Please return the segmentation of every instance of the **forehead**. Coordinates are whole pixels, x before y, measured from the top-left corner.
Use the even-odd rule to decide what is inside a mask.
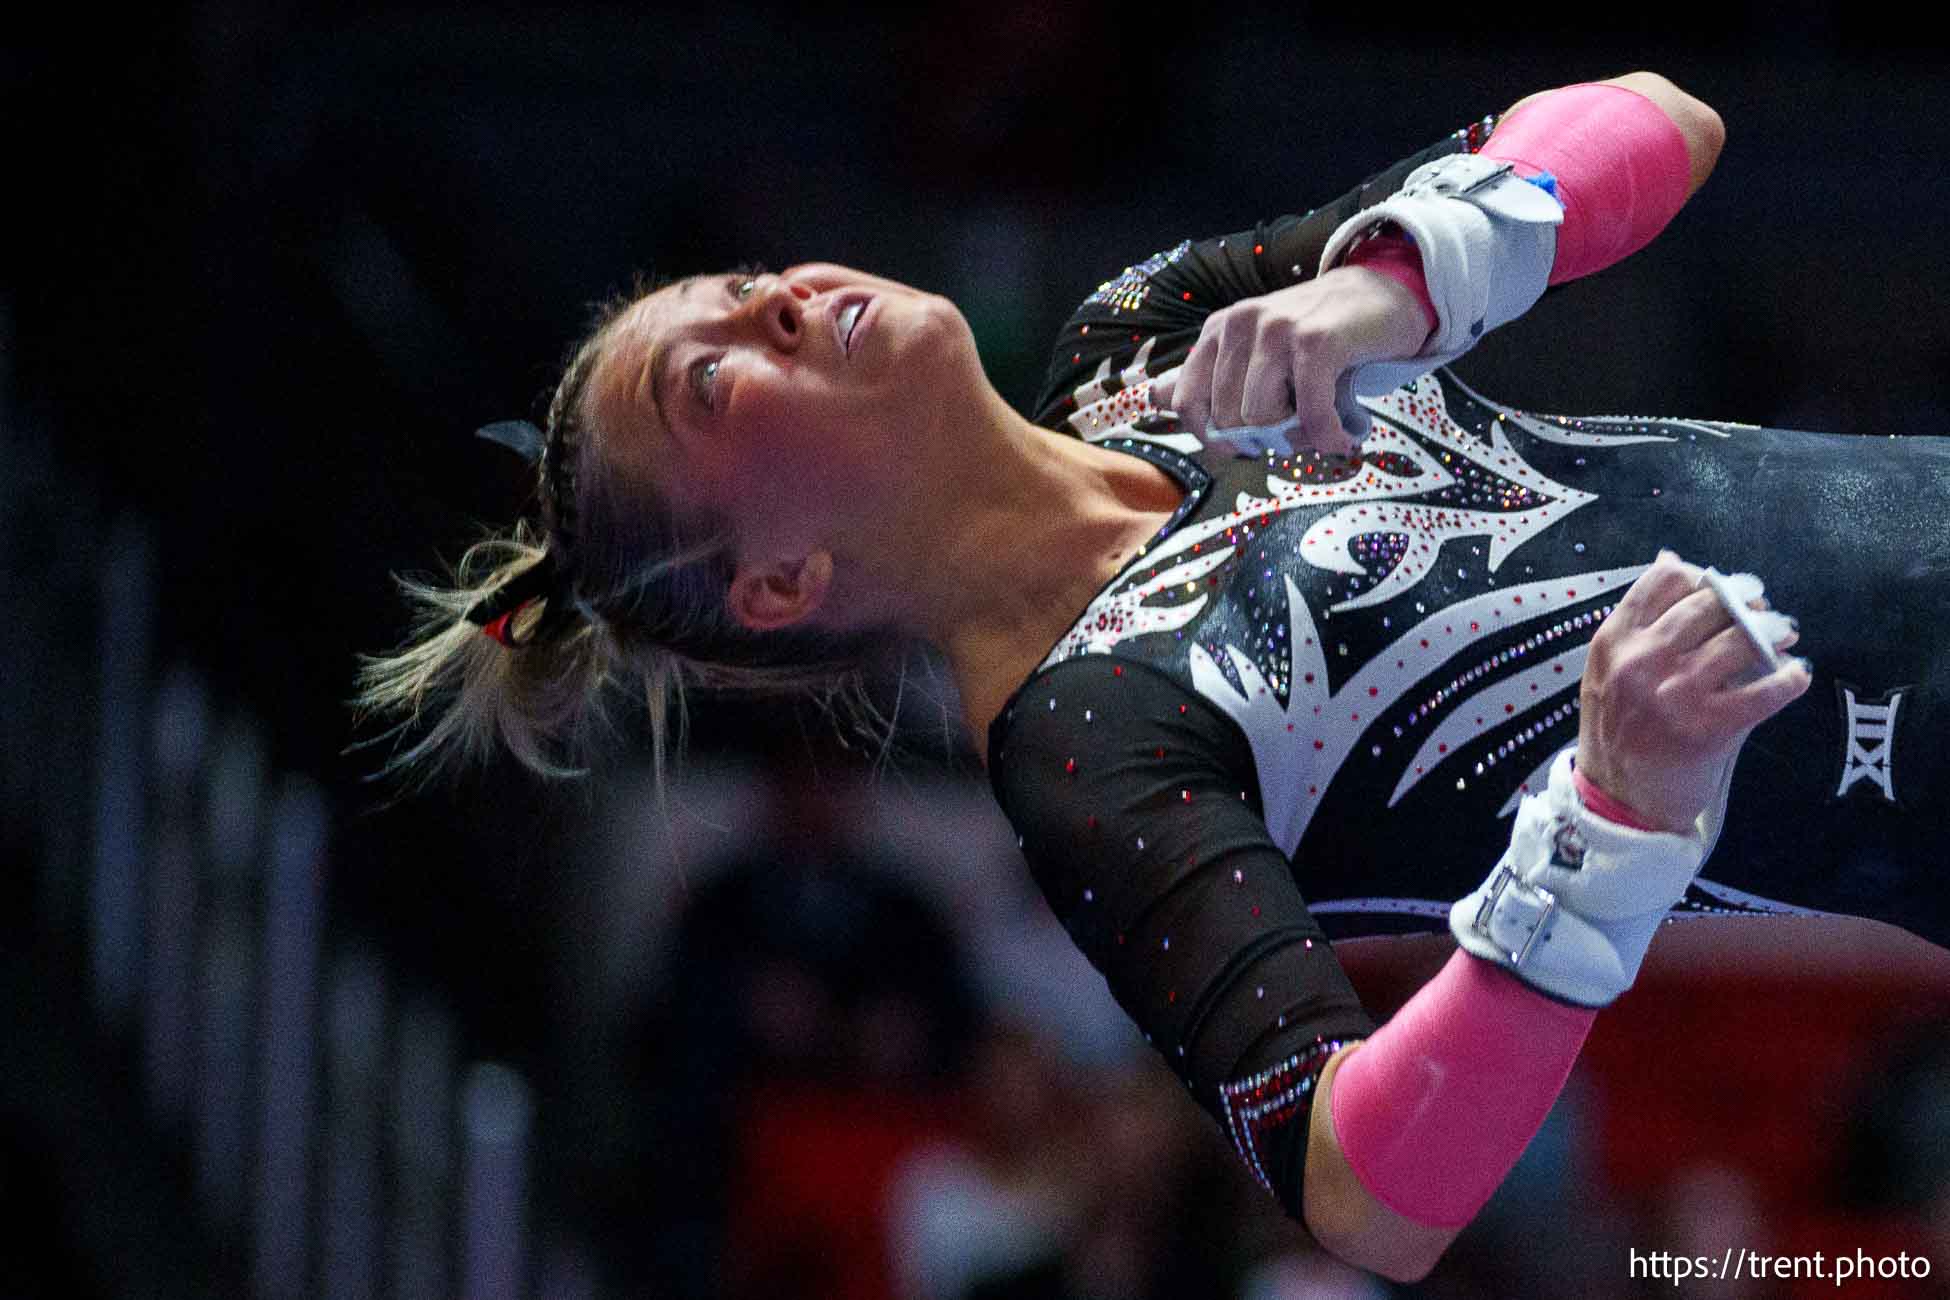
[[[649,361],[663,359],[670,344],[687,323],[708,314],[713,303],[709,288],[714,277],[702,275],[684,278],[644,295],[626,307],[606,330],[601,358],[592,377],[593,396],[606,407],[602,412],[612,423],[632,406],[649,404]],[[654,410],[644,414],[652,423],[656,422]]]
[[[663,364],[669,343],[687,315],[689,300],[697,295],[696,287],[685,293],[683,287],[693,281],[681,281],[647,294],[625,308],[604,332],[585,398],[587,423],[607,445],[607,454],[627,471],[646,471],[667,460],[679,450],[662,424],[651,399],[650,364]]]
[[[663,336],[682,325],[686,319],[698,314],[706,296],[702,291],[703,277],[690,277],[660,287],[640,297],[623,310],[609,327],[605,363],[639,366]]]

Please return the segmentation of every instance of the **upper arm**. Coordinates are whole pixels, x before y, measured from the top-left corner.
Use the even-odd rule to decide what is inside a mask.
[[[1230,719],[1167,675],[1141,662],[1085,654],[1039,676],[1006,714],[990,764],[998,798],[1022,839],[1023,855],[1053,911],[1108,984],[1118,1002],[1231,1139],[1243,1162],[1300,1218],[1313,1081],[1336,1046],[1372,1033],[1373,1025],[1302,897],[1290,863],[1265,830],[1249,746]]]

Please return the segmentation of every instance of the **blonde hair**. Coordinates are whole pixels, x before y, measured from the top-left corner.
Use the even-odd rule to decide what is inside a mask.
[[[588,384],[613,329],[642,292],[603,303],[593,329],[572,354],[548,408],[546,452],[538,475],[543,519],[484,536],[467,548],[445,584],[394,575],[415,614],[408,636],[391,654],[360,657],[352,699],[355,727],[377,719],[392,724],[366,744],[395,739],[395,750],[374,777],[401,780],[409,791],[488,762],[504,746],[525,768],[549,780],[586,777],[602,740],[615,734],[611,707],[621,698],[642,704],[649,733],[654,783],[661,801],[669,769],[683,754],[690,690],[807,698],[841,728],[878,741],[885,756],[895,724],[875,706],[868,690],[868,665],[896,641],[880,631],[843,635],[809,629],[756,634],[737,622],[725,604],[733,575],[732,532],[723,519],[681,519],[653,485],[627,481],[602,454],[606,432],[591,417]],[[466,616],[472,608],[541,561],[551,547],[567,568],[545,595],[520,607],[511,621],[512,646],[496,641]]]

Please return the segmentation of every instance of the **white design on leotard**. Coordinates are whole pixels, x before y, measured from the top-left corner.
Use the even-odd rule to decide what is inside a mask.
[[[1156,340],[1155,336],[1144,341],[1129,364],[1115,376],[1121,387],[1113,392],[1107,387],[1112,377],[1110,358],[1104,358],[1090,381],[1073,391],[1078,408],[1065,422],[1080,436],[1091,443],[1117,438],[1133,438],[1160,445],[1187,455],[1195,454],[1203,447],[1199,439],[1188,432],[1162,433],[1141,431],[1137,426],[1143,419],[1165,414],[1152,399],[1152,384],[1179,373],[1177,366],[1154,378],[1145,371]]]
[[[1503,408],[1476,393],[1452,374],[1448,377],[1463,392],[1539,439],[1561,445],[1590,447],[1621,446],[1642,443],[1677,442],[1676,438],[1647,433],[1617,434],[1598,432],[1602,428],[1653,423],[1690,430],[1723,439],[1732,437],[1729,428],[1716,427],[1696,420],[1667,417],[1613,416],[1547,417]],[[1734,428],[1758,428],[1754,425],[1722,423]]]
[[[1441,383],[1429,376],[1384,397],[1361,399],[1378,420],[1364,450],[1412,465],[1414,473],[1385,472],[1370,460],[1353,478],[1322,483],[1267,476],[1267,497],[1240,492],[1230,513],[1179,528],[1148,556],[1152,565],[1185,557],[1146,580],[1114,583],[1095,600],[1043,666],[1083,653],[1108,652],[1129,636],[1188,627],[1209,603],[1202,580],[1235,556],[1257,526],[1288,510],[1335,501],[1339,507],[1308,527],[1300,555],[1318,569],[1367,577],[1369,568],[1350,553],[1352,539],[1364,533],[1408,533],[1412,543],[1393,568],[1366,592],[1329,607],[1329,614],[1378,604],[1410,591],[1429,575],[1446,540],[1487,536],[1492,574],[1526,542],[1598,497],[1549,478],[1515,451],[1502,426],[1507,421],[1548,442],[1597,448],[1677,440],[1660,434],[1595,432],[1632,421],[1582,419],[1574,429],[1506,409],[1488,429],[1488,447],[1450,419]],[[1269,834],[1288,856],[1296,852],[1324,792],[1374,722],[1427,683],[1440,665],[1480,641],[1629,585],[1647,565],[1581,573],[1487,592],[1426,616],[1333,691],[1313,612],[1290,576],[1283,580],[1289,615],[1285,705],[1251,655],[1235,644],[1219,647],[1231,673],[1202,645],[1187,648],[1193,685],[1239,724],[1253,750]],[[1457,699],[1399,773],[1390,807],[1484,734],[1573,694],[1588,650],[1582,644]],[[1119,377],[1125,388],[1108,393],[1109,363],[1077,394],[1081,407],[1071,425],[1088,438],[1139,437],[1179,449],[1188,435],[1146,436],[1134,426],[1157,408],[1150,401],[1147,344]],[[1544,501],[1526,510],[1497,512],[1388,501],[1440,492],[1458,483],[1457,458],[1472,464]],[[1432,900],[1345,900],[1317,910],[1434,913],[1449,905]],[[1546,759],[1505,803],[1498,816],[1510,816],[1526,790],[1542,788]],[[1770,910],[1796,910],[1716,886],[1731,904]],[[1182,590],[1185,600],[1160,607],[1146,602]],[[1717,438],[1731,436],[1721,429],[1686,423]]]
[[[1525,796],[1531,793],[1544,790],[1548,784],[1549,771],[1558,751],[1554,751],[1538,764],[1498,810],[1499,819],[1513,816]]]
[[[1343,507],[1312,524],[1301,541],[1301,556],[1319,569],[1365,577],[1368,568],[1348,552],[1352,537],[1369,532],[1407,533],[1414,541],[1393,569],[1369,591],[1330,607],[1333,612],[1366,606],[1404,594],[1429,574],[1445,541],[1473,536],[1490,538],[1488,569],[1494,573],[1516,548],[1597,496],[1552,481],[1524,462],[1497,428],[1487,451],[1450,420],[1439,382],[1427,376],[1406,389],[1362,402],[1378,419],[1365,447],[1372,456],[1388,453],[1416,468],[1413,474],[1385,472],[1369,460],[1352,479],[1323,483],[1267,476],[1267,497],[1238,493],[1232,512],[1179,528],[1148,556],[1153,565],[1189,549],[1201,554],[1205,542],[1222,534],[1251,533],[1255,524],[1292,509],[1339,501]],[[1170,582],[1163,573],[1134,587],[1127,579],[1102,591],[1042,665],[1046,667],[1078,653],[1106,651],[1130,635],[1185,626],[1196,612],[1177,607],[1140,607],[1146,599],[1182,586],[1190,596],[1199,589],[1181,576]],[[1459,482],[1442,457],[1463,458],[1536,495],[1550,497],[1551,503],[1520,512],[1504,513],[1405,503],[1391,510],[1375,503],[1439,492]],[[1133,409],[1151,410],[1147,388],[1127,407],[1091,415],[1090,421],[1118,420],[1116,427],[1086,437],[1136,437],[1176,447],[1170,439],[1135,433]],[[1125,399],[1134,389],[1096,398],[1090,410]],[[1124,375],[1142,377],[1148,342]],[[1078,389],[1080,401],[1093,389]]]
[[[1215,659],[1198,644],[1188,650],[1193,686],[1239,723],[1253,751],[1269,835],[1290,857],[1297,849],[1324,792],[1372,723],[1425,683],[1438,666],[1475,643],[1536,621],[1559,617],[1563,608],[1629,585],[1647,566],[1632,566],[1540,581],[1485,593],[1430,614],[1377,653],[1336,691],[1329,688],[1325,654],[1309,606],[1289,575],[1284,579],[1290,619],[1288,646],[1290,691],[1285,707],[1249,655],[1229,644],[1224,652],[1243,690],[1235,688]],[[1461,751],[1453,747],[1427,761],[1410,760],[1403,778],[1409,786]],[[1494,685],[1457,703],[1465,711],[1502,688]],[[1539,705],[1576,686],[1576,676],[1567,671],[1563,688],[1537,699]],[[1509,680],[1527,682],[1534,669]],[[1537,666],[1549,673],[1552,663]]]
[[[1432,572],[1444,542],[1476,535],[1489,538],[1487,569],[1494,574],[1518,547],[1598,497],[1552,480],[1524,461],[1511,445],[1500,422],[1491,424],[1489,448],[1450,421],[1438,382],[1428,377],[1412,386],[1365,404],[1381,419],[1415,428],[1415,439],[1378,421],[1366,445],[1378,451],[1394,452],[1437,470],[1443,481],[1426,483],[1418,477],[1412,487],[1394,486],[1393,491],[1354,494],[1355,503],[1405,495],[1420,496],[1455,479],[1418,441],[1427,441],[1549,501],[1522,511],[1483,511],[1412,502],[1386,507],[1351,503],[1313,522],[1302,539],[1301,555],[1315,567],[1344,574],[1367,575],[1368,567],[1350,553],[1349,544],[1358,534],[1380,532],[1407,534],[1412,543],[1392,569],[1368,591],[1331,606],[1333,613],[1384,603],[1411,589]]]
[[[1160,572],[1142,584],[1100,594],[1044,662],[1044,667],[1076,654],[1106,652],[1126,637],[1143,633],[1173,631],[1192,623],[1209,599],[1202,592],[1191,600],[1174,606],[1148,607],[1143,603],[1157,593],[1179,587],[1198,592],[1200,579],[1231,557],[1234,547],[1222,546]]]
[[[1445,541],[1478,536],[1489,538],[1487,569],[1494,574],[1517,548],[1598,497],[1550,479],[1516,453],[1499,423],[1491,424],[1489,447],[1450,420],[1440,382],[1428,375],[1406,388],[1361,402],[1378,420],[1363,449],[1369,458],[1391,453],[1419,471],[1410,475],[1381,472],[1370,459],[1354,479],[1327,483],[1300,481],[1268,474],[1264,499],[1240,493],[1234,515],[1249,518],[1332,501],[1345,504],[1311,524],[1301,541],[1301,557],[1318,569],[1365,578],[1370,568],[1350,552],[1351,541],[1364,533],[1406,534],[1410,545],[1390,570],[1368,590],[1330,607],[1335,613],[1384,603],[1410,590],[1431,573]],[[1141,418],[1156,411],[1144,367],[1152,344],[1148,340],[1121,376],[1125,388],[1106,394],[1110,361],[1104,361],[1094,382],[1076,390],[1080,408],[1068,423],[1089,440],[1131,436],[1181,450],[1199,445],[1189,434],[1156,435],[1139,432]],[[1427,497],[1459,482],[1447,463],[1460,458],[1546,501],[1521,512],[1477,510],[1427,503]],[[1194,542],[1232,527],[1231,521],[1208,521],[1208,531],[1191,536]],[[1093,607],[1085,617],[1095,622],[1109,611]],[[1387,506],[1377,504],[1409,496],[1420,500]],[[1628,443],[1647,439],[1623,437],[1601,441]]]
[[[1577,688],[1589,647],[1583,643],[1474,693],[1444,717],[1425,739],[1391,795],[1388,806],[1393,807],[1431,769],[1452,751],[1457,751],[1477,737],[1542,708],[1566,692]]]

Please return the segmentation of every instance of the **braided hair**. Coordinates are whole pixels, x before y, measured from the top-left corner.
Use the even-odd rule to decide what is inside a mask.
[[[618,696],[642,704],[660,798],[674,751],[681,754],[687,721],[686,689],[807,698],[842,727],[887,745],[892,729],[867,692],[867,664],[890,645],[878,631],[841,636],[819,630],[750,631],[731,616],[726,602],[736,567],[731,530],[725,520],[679,514],[655,485],[624,476],[603,450],[612,431],[597,416],[590,385],[629,310],[651,289],[601,304],[592,329],[570,355],[548,406],[545,429],[512,421],[480,431],[536,462],[539,511],[504,532],[491,531],[464,552],[447,585],[396,574],[396,582],[417,612],[407,640],[389,655],[360,656],[352,707],[356,724],[379,718],[393,722],[369,743],[392,739],[396,748],[375,777],[404,777],[417,788],[452,770],[485,764],[503,746],[529,770],[551,780],[586,776],[598,741],[614,733],[610,708]],[[431,714],[431,725],[415,740],[407,736]]]

